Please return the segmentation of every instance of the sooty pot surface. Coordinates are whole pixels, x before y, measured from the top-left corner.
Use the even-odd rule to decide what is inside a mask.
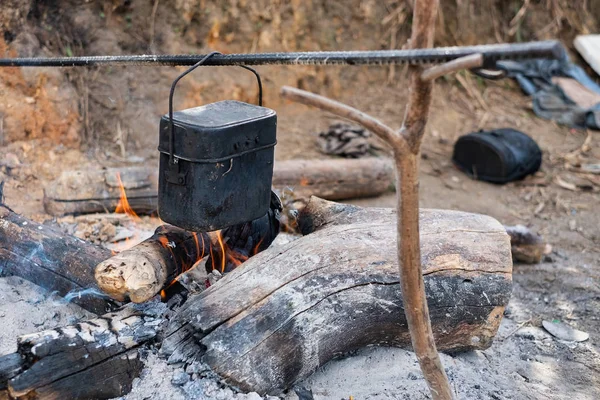
[[[160,123],[160,138],[159,142],[160,162],[158,208],[160,218],[166,222],[190,231],[212,231],[261,217],[267,212],[270,202],[277,118],[275,111],[267,108],[237,101],[227,100],[173,113],[173,135],[171,139],[171,123],[168,115],[163,116]],[[173,146],[171,155],[170,139]]]

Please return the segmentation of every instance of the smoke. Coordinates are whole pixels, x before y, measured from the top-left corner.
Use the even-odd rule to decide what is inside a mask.
[[[99,298],[110,298],[108,296],[97,289],[93,288],[89,288],[81,290],[72,290],[63,297],[65,302],[68,303],[76,299],[80,299],[85,296],[91,296]]]

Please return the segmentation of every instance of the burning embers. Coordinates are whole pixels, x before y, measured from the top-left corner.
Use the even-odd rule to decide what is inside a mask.
[[[96,267],[95,276],[100,288],[115,299],[123,301],[128,298],[135,302],[145,301],[159,293],[166,295],[167,289],[175,284],[183,273],[189,271],[204,262],[207,273],[214,271],[224,274],[236,268],[249,258],[267,248],[279,233],[279,217],[282,206],[277,196],[273,193],[269,210],[263,217],[252,221],[232,226],[216,232],[189,232],[177,227],[166,225],[159,226],[151,237],[103,262]],[[131,216],[133,222],[137,216],[128,203],[123,188],[119,210]]]

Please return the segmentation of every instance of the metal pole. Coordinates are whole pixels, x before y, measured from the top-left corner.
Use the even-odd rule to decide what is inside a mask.
[[[233,54],[214,55],[204,64],[210,66],[251,65],[377,65],[400,64],[437,64],[446,62],[473,54],[483,54],[483,68],[494,68],[497,61],[507,59],[513,60],[539,58],[561,59],[566,57],[565,49],[559,41],[543,41],[513,44],[500,44],[422,49],[398,50],[359,51],[309,52],[275,53]],[[69,67],[109,65],[168,66],[189,66],[195,64],[206,56],[202,54],[196,55],[146,55],[100,56],[41,58],[0,58],[0,67]]]

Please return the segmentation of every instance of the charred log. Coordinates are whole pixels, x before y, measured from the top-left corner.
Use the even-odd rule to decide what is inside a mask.
[[[121,396],[131,391],[131,383],[141,370],[142,364],[138,350],[141,345],[156,339],[167,308],[163,305],[154,304],[141,308],[127,306],[117,312],[70,326],[18,337],[18,349],[16,353],[0,357],[0,394],[4,387],[11,399],[107,399]]]
[[[205,257],[209,257],[206,263],[207,272],[216,268],[222,273],[229,272],[250,257],[268,248],[279,232],[279,223],[278,219],[281,205],[277,197],[273,194],[270,208],[266,215],[253,221],[229,227],[216,234],[217,238],[215,244],[208,233],[194,233],[169,225],[159,226],[153,236],[136,246],[98,264],[95,270],[95,278],[100,288],[114,299],[121,301],[130,300],[136,303],[145,302],[173,283],[178,276],[187,271]]]
[[[309,235],[272,251],[268,250],[252,258],[203,293],[190,298],[170,324],[162,349],[171,362],[188,362],[199,358],[209,365],[228,382],[245,390],[275,394],[291,386],[331,359],[367,345],[385,345],[410,347],[411,341],[401,299],[395,252],[395,211],[387,209],[365,209],[312,199],[305,211],[315,215]],[[509,238],[501,224],[489,217],[453,211],[421,210],[422,263],[433,328],[439,348],[446,351],[488,348],[495,336],[511,292],[512,265]]]
[[[93,274],[94,267],[101,261],[111,257],[110,251],[48,227],[25,218],[11,211],[7,207],[0,206],[0,276],[15,275],[32,282],[50,291],[54,291],[62,296],[76,292],[82,293],[93,292],[99,293]],[[110,299],[96,296],[81,295],[73,297],[73,302],[90,311],[97,314],[102,314],[118,305]]]
[[[163,315],[151,314],[149,309],[130,306],[116,313],[70,327],[25,336],[19,339],[18,355],[0,359],[12,360],[12,366],[0,370],[13,372],[5,374],[11,396],[43,399],[118,397],[126,392],[140,367],[138,349],[141,344],[165,338],[161,351],[172,362],[204,361],[228,382],[248,391],[278,394],[331,359],[368,345],[410,346],[410,336],[404,315],[396,269],[395,244],[395,211],[387,209],[367,209],[328,202],[312,198],[299,220],[308,235],[284,246],[268,249],[253,257],[201,294],[191,297],[169,320],[166,333],[161,333]],[[433,327],[440,350],[451,351],[487,348],[492,342],[511,292],[511,259],[508,235],[500,224],[490,217],[451,211],[421,210],[422,262]]]

